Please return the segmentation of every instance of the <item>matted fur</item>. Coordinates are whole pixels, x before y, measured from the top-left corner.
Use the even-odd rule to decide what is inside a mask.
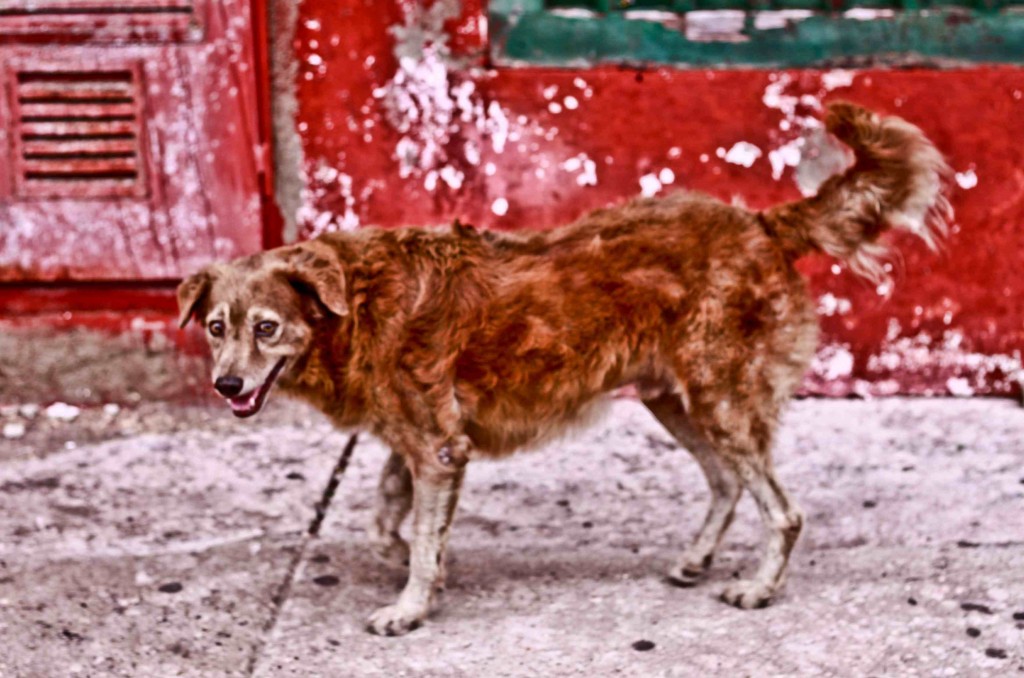
[[[828,179],[815,197],[756,213],[697,194],[679,194],[598,210],[561,229],[522,235],[487,234],[457,223],[451,230],[371,230],[333,234],[208,269],[184,282],[179,291],[183,323],[194,313],[221,336],[211,336],[217,376],[243,379],[241,414],[255,413],[278,373],[279,389],[313,404],[340,426],[368,428],[395,450],[383,473],[373,532],[380,554],[411,559],[410,579],[397,604],[379,610],[370,620],[371,631],[395,635],[413,629],[426,614],[433,589],[443,577],[442,555],[464,465],[475,456],[500,457],[564,430],[609,391],[633,384],[652,412],[698,459],[712,491],[712,507],[695,541],[670,572],[670,581],[688,586],[705,574],[743,488],[752,492],[768,531],[765,557],[754,576],[727,586],[722,598],[742,608],[765,605],[778,590],[803,518],[774,476],[769,451],[781,408],[798,384],[818,344],[814,305],[792,263],[809,250],[822,250],[847,261],[854,270],[876,281],[883,277],[879,236],[890,227],[909,229],[932,246],[943,234],[948,207],[940,187],[948,171],[938,152],[913,125],[847,104],[831,105],[826,126],[855,151],[856,163],[842,175]],[[399,536],[399,527],[411,508],[415,514],[411,552]]]

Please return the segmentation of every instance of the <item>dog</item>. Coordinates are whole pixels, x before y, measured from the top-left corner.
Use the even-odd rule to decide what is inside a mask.
[[[891,229],[910,231],[935,250],[952,215],[944,190],[951,170],[920,129],[896,117],[884,117],[850,103],[828,106],[825,128],[854,151],[854,165],[826,181],[812,197],[754,212],[689,192],[597,210],[558,230],[520,234],[491,233],[460,224],[444,230],[408,228],[335,233],[207,268],[185,279],[177,290],[182,328],[194,316],[202,322],[213,353],[213,385],[239,418],[257,414],[273,388],[310,403],[340,427],[370,430],[393,450],[381,476],[372,536],[377,553],[409,564],[409,578],[396,603],[377,610],[368,620],[371,633],[401,635],[421,624],[444,573],[443,558],[466,464],[476,457],[498,458],[558,434],[603,396],[629,384],[661,424],[697,459],[711,490],[711,506],[694,540],[667,574],[672,583],[690,587],[706,574],[744,488],[754,497],[767,534],[765,554],[752,577],[728,584],[720,598],[739,608],[762,608],[777,595],[805,517],[777,480],[769,452],[782,408],[798,386],[818,344],[815,306],[793,262],[809,252],[826,252],[876,284],[887,278],[882,234]],[[409,511],[413,513],[411,549],[398,534]]]

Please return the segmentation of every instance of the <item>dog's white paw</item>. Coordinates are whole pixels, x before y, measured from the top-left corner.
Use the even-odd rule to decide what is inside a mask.
[[[393,566],[408,566],[410,561],[410,548],[407,542],[396,535],[385,537],[372,539],[371,544],[371,551],[378,560]]]
[[[377,635],[388,636],[400,636],[418,628],[426,614],[425,611],[412,609],[396,604],[380,608],[371,615],[367,624],[367,630]]]
[[[684,557],[681,561],[676,564],[667,572],[666,576],[669,583],[675,586],[683,588],[693,587],[705,578],[711,563],[712,558],[709,554],[702,559],[697,559]]]
[[[776,592],[776,588],[757,580],[741,580],[732,583],[725,587],[720,597],[723,602],[741,609],[757,609],[766,607],[772,600]]]

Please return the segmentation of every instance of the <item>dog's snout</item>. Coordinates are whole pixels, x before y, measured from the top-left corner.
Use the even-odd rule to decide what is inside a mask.
[[[222,376],[215,379],[214,387],[218,393],[225,397],[231,397],[239,395],[243,387],[243,379],[235,376]]]

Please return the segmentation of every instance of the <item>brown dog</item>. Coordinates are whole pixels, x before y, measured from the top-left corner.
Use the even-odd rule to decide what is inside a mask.
[[[338,233],[209,268],[186,279],[178,289],[182,326],[195,314],[205,326],[215,359],[214,384],[239,417],[257,413],[273,385],[316,406],[339,426],[368,428],[394,450],[381,479],[374,531],[380,553],[410,560],[410,576],[398,602],[371,615],[369,629],[387,635],[406,633],[422,622],[443,572],[443,555],[465,465],[474,456],[502,456],[562,430],[604,393],[632,383],[653,414],[696,457],[709,482],[713,501],[702,529],[668,575],[679,585],[692,585],[705,573],[744,487],[754,496],[767,532],[767,550],[754,577],[728,585],[721,598],[740,608],[762,607],[777,593],[804,518],[774,476],[769,449],[782,407],[798,385],[818,343],[814,306],[793,263],[806,252],[824,251],[847,262],[853,270],[875,281],[885,278],[879,236],[890,227],[908,229],[933,246],[945,232],[949,209],[941,189],[949,168],[917,127],[845,103],[830,105],[826,127],[855,151],[856,163],[842,175],[830,178],[814,197],[755,213],[694,194],[640,200],[592,213],[562,229],[519,236],[480,233],[457,224],[450,232],[410,229]],[[412,507],[414,515],[411,553],[399,536],[399,526]]]

